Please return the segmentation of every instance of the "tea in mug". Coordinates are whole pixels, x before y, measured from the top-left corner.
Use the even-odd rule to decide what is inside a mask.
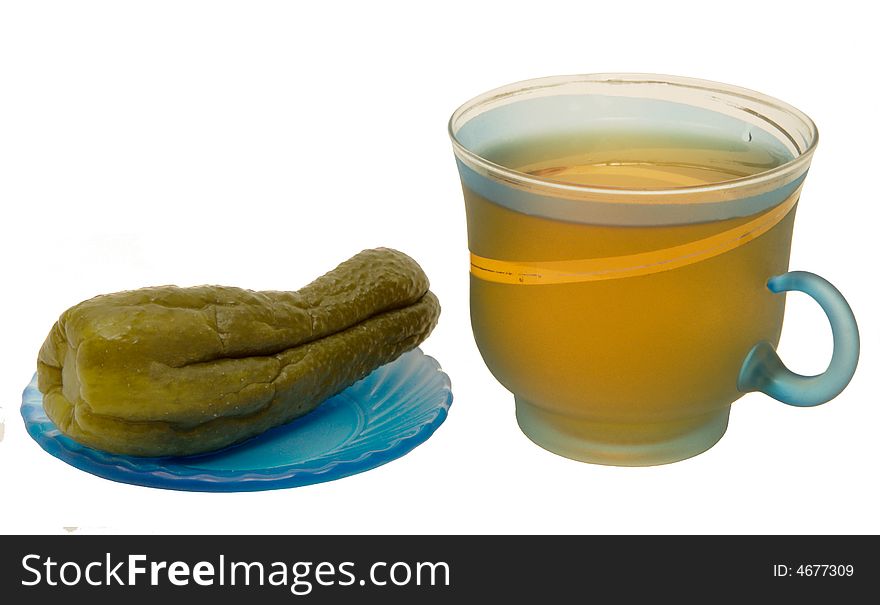
[[[620,226],[563,221],[521,213],[482,197],[464,185],[471,255],[471,323],[482,354],[493,375],[518,397],[518,409],[531,406],[550,416],[559,414],[577,435],[594,426],[604,437],[616,430],[601,423],[633,423],[619,427],[620,441],[667,440],[708,421],[706,409],[715,409],[725,423],[739,368],[749,350],[760,340],[778,343],[785,296],[773,296],[765,286],[768,278],[786,271],[798,188],[787,200],[759,214],[711,222],[654,226]],[[746,137],[737,140],[697,133],[607,131],[524,139],[480,151],[481,156],[501,166],[560,183],[607,188],[652,190],[702,186],[745,177],[772,169],[792,159],[775,148],[763,148]],[[584,427],[571,426],[572,416],[583,418]],[[663,427],[646,425],[663,418]]]

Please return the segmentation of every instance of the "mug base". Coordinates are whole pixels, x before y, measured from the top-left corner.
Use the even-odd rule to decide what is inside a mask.
[[[588,463],[618,466],[648,466],[666,464],[690,458],[711,448],[725,433],[728,423],[730,407],[705,415],[672,421],[632,424],[594,422],[571,416],[563,415],[515,397],[517,421],[524,434],[536,444],[549,451],[564,457]]]

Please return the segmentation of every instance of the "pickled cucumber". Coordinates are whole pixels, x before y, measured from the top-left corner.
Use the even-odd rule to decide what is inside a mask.
[[[256,292],[233,287],[207,286],[188,288],[163,286],[99,296],[65,310],[51,330],[38,355],[38,384],[47,414],[63,433],[86,445],[111,452],[139,456],[176,456],[208,452],[239,442],[305,414],[330,397],[423,341],[435,326],[441,309],[420,266],[404,254],[390,249],[365,250],[297,292]]]

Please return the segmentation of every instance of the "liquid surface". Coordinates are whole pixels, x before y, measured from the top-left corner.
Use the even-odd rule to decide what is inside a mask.
[[[656,133],[600,132],[586,134],[545,136],[498,147],[485,151],[485,157],[498,164],[550,180],[578,185],[627,189],[656,189],[697,186],[750,176],[777,167],[792,158],[781,154],[779,150],[760,147],[752,142],[750,133],[746,132],[741,140],[715,138],[707,135]]]
[[[763,231],[750,238],[729,237],[725,246],[708,255],[683,258],[670,269],[559,283],[494,281],[471,275],[472,326],[483,357],[497,379],[521,400],[549,411],[559,424],[554,430],[588,440],[618,444],[672,440],[714,418],[739,396],[735,381],[744,356],[758,340],[778,342],[785,297],[772,295],[765,286],[768,278],[787,270],[794,207],[799,191],[786,201],[791,211],[767,210]],[[755,174],[782,164],[789,159],[741,140],[626,134],[532,140],[482,153],[491,161],[540,177],[568,183],[630,189],[645,189],[703,185]],[[519,213],[492,202],[465,188],[470,250],[477,258],[494,260],[502,271],[549,263],[558,271],[576,273],[586,262],[599,271],[633,254],[645,265],[665,262],[685,248],[718,239],[761,219],[762,215],[705,223],[651,227],[621,227],[565,222]]]

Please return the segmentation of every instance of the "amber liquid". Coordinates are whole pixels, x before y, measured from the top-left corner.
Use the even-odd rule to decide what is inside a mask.
[[[792,208],[753,239],[740,243],[733,237],[722,252],[679,263],[676,268],[627,277],[613,276],[568,283],[501,283],[479,277],[479,272],[471,272],[471,310],[474,335],[492,374],[521,400],[553,414],[606,427],[602,438],[626,440],[662,440],[690,430],[712,414],[723,413],[739,395],[735,382],[744,357],[758,340],[778,342],[785,298],[772,295],[765,286],[767,278],[787,271],[795,199],[787,200]],[[497,163],[559,182],[629,189],[656,189],[717,183],[757,173],[783,163],[786,159],[742,141],[620,133],[607,136],[561,137],[524,142],[492,150],[484,154]],[[723,234],[757,218],[753,216],[705,223],[667,226],[626,227],[566,222],[519,213],[484,198],[465,187],[470,251],[477,256],[515,269],[536,261],[576,266],[592,258],[593,267],[630,254],[665,259],[671,250]]]

